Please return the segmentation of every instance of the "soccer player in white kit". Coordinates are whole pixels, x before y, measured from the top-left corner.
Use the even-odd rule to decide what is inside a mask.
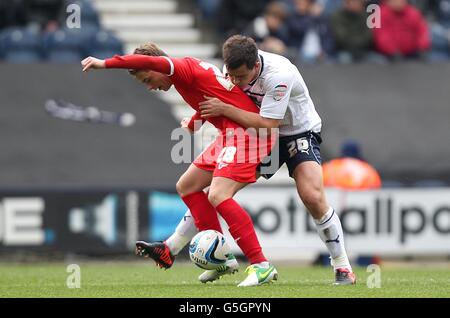
[[[338,216],[327,202],[324,191],[320,151],[321,138],[320,134],[322,123],[311,98],[307,87],[297,67],[284,57],[258,50],[254,40],[244,36],[236,35],[229,38],[223,45],[224,68],[233,83],[241,88],[260,108],[260,114],[248,112],[224,103],[217,98],[209,97],[199,105],[203,119],[218,116],[225,116],[247,128],[265,129],[279,128],[279,166],[286,162],[291,177],[295,180],[299,196],[313,218],[319,235],[329,251],[335,274],[335,285],[355,284],[356,280],[346,253],[342,227]],[[177,255],[197,232],[189,210],[179,224],[172,236],[162,243],[150,243],[148,248],[169,248],[172,255]],[[257,285],[257,279],[255,271],[250,271],[246,280],[252,285]],[[215,271],[211,270],[208,276],[213,278],[228,274],[228,270]],[[149,254],[141,251],[141,255],[145,256]],[[158,262],[157,257],[149,255]],[[262,175],[270,179],[270,175]]]

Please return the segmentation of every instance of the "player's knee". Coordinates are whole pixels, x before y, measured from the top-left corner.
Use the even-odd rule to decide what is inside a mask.
[[[177,192],[181,197],[186,195],[189,194],[188,188],[183,180],[183,178],[180,178],[176,184],[176,190]]]
[[[208,199],[211,204],[215,207],[217,207],[217,206],[228,198],[223,192],[215,190],[216,189],[210,189],[208,195]]]
[[[322,203],[323,198],[323,194],[321,190],[319,189],[310,188],[310,189],[302,191],[301,190],[300,196],[303,202],[309,209],[313,209],[316,207],[320,206]]]

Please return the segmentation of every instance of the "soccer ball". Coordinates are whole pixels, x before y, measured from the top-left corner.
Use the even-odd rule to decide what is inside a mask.
[[[225,263],[230,252],[230,248],[226,241],[224,236],[221,233],[214,230],[207,230],[200,232],[194,236],[190,243],[189,250],[190,259],[200,268],[209,270],[211,269],[215,269],[219,266]]]

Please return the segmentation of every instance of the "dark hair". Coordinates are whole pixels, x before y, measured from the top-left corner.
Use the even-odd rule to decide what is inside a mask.
[[[223,46],[223,56],[224,62],[227,68],[232,70],[240,67],[245,64],[248,69],[252,69],[255,65],[258,59],[258,50],[257,46],[255,42],[252,38],[240,35],[234,35],[227,39]]]
[[[134,50],[133,54],[147,55],[150,56],[168,56],[165,52],[158,47],[155,43],[149,42],[139,46],[139,47]],[[132,75],[136,75],[138,72],[138,70],[131,69],[127,71]]]

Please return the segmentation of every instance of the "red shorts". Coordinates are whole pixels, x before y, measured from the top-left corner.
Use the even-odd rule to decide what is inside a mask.
[[[272,146],[277,137],[269,137],[259,138],[246,134],[240,137],[232,136],[227,137],[220,135],[194,160],[193,164],[200,169],[208,171],[213,171],[213,177],[225,177],[241,183],[251,183],[256,182],[256,171],[262,159],[270,153]]]

